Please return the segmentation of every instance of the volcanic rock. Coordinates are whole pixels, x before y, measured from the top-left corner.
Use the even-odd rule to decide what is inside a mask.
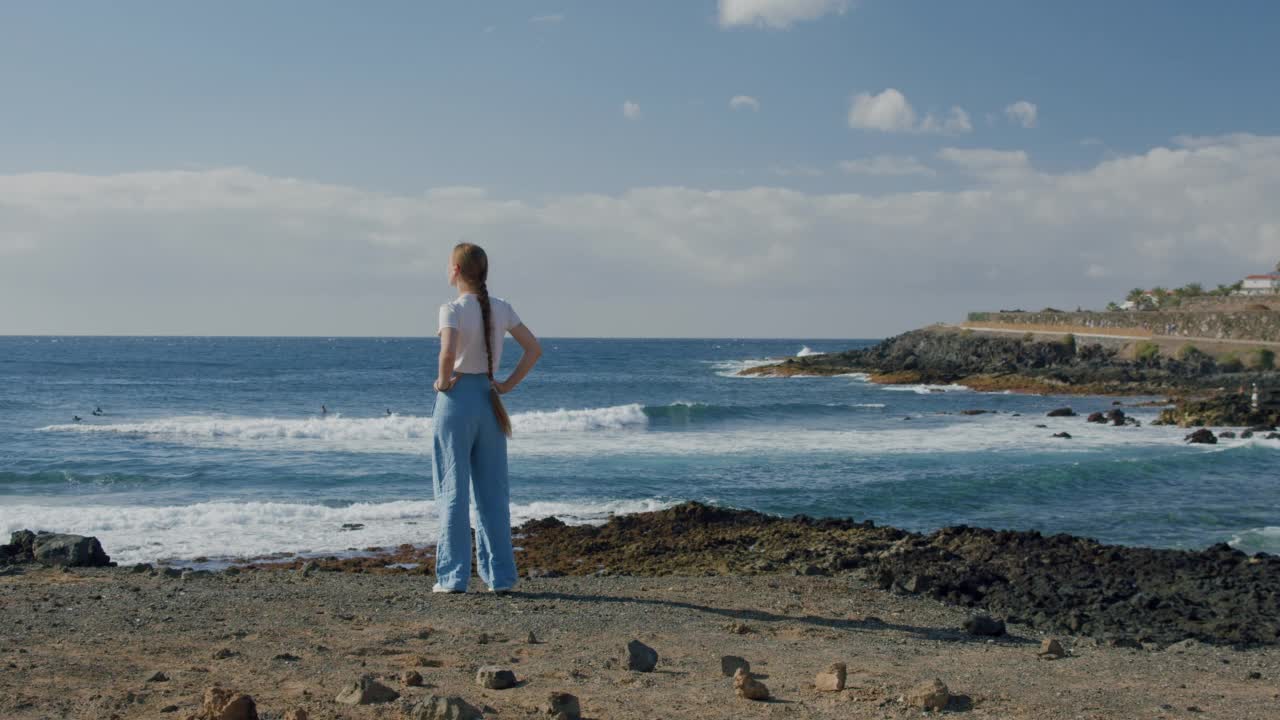
[[[639,672],[652,672],[655,668],[658,661],[658,653],[652,648],[637,640],[630,640],[627,645],[627,651],[626,666],[628,670]]]
[[[767,700],[770,696],[767,686],[752,677],[749,672],[740,668],[736,672],[734,676],[734,684],[736,696],[750,700],[757,701]]]

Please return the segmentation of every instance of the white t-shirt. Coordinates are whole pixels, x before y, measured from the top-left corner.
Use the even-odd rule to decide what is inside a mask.
[[[488,366],[483,331],[483,316],[478,297],[471,292],[440,306],[438,334],[442,333],[444,328],[454,328],[460,335],[454,370],[459,373],[472,373],[487,374]],[[490,295],[493,366],[495,374],[500,366],[504,336],[509,330],[520,325],[521,321],[509,302]]]

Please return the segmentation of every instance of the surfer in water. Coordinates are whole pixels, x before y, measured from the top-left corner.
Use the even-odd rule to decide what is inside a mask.
[[[328,411],[326,405],[322,404],[321,414],[323,415],[327,415]]]
[[[93,412],[91,414],[94,416],[100,416],[104,415],[104,413],[101,408],[100,406],[97,406]]]
[[[77,423],[82,421],[81,417],[77,415],[73,415],[73,422],[77,422]]]

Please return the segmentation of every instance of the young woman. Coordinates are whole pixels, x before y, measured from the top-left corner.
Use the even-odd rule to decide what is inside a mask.
[[[439,307],[439,335],[441,339],[433,426],[433,486],[441,526],[437,551],[435,592],[466,592],[471,573],[470,494],[474,494],[478,517],[476,556],[479,575],[492,592],[506,592],[513,588],[517,580],[510,530],[507,443],[512,428],[500,396],[512,391],[526,377],[541,355],[540,344],[506,300],[490,297],[487,287],[488,261],[483,248],[463,242],[453,249],[448,271],[449,283],[460,291],[458,298]],[[511,375],[504,381],[495,380],[494,371],[501,362],[504,335],[509,332],[518,342],[524,353]]]

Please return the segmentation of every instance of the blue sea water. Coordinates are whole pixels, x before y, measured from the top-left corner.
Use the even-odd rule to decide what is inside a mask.
[[[1110,407],[1112,398],[1060,398],[978,393],[957,387],[877,386],[858,376],[815,378],[742,378],[735,371],[769,358],[863,346],[873,341],[545,339],[545,356],[526,383],[506,398],[517,431],[510,446],[514,520],[555,514],[570,522],[601,522],[611,514],[655,509],[688,499],[782,514],[849,516],[921,531],[954,524],[1073,533],[1124,544],[1194,548],[1228,540],[1245,550],[1280,550],[1280,442],[1254,439],[1188,447],[1177,428],[1099,426],[1077,418],[1045,418],[1047,410],[1067,403],[1084,412]],[[87,337],[0,337],[0,532],[29,528],[95,534],[119,562],[260,556],[275,552],[324,553],[435,540],[429,457],[436,339]],[[1148,422],[1157,410],[1133,407],[1130,413]],[[520,353],[514,345],[503,355],[509,367]],[[969,417],[966,408],[999,411]],[[1050,437],[1065,429],[1071,440]]]

